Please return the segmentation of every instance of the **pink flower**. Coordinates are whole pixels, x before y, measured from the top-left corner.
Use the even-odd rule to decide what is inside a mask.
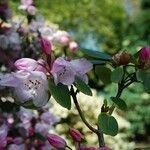
[[[141,49],[139,55],[139,62],[142,69],[147,69],[145,70],[150,69],[150,47],[145,47]]]
[[[21,3],[26,6],[28,6],[32,5],[33,1],[34,0],[21,0]]]
[[[66,141],[62,138],[56,135],[52,134],[48,134],[47,137],[47,139],[52,146],[58,149],[65,149],[67,145]]]
[[[81,133],[77,130],[73,128],[70,128],[69,130],[69,134],[72,138],[73,140],[77,142],[81,142],[82,138],[82,137]]]
[[[74,69],[76,73],[76,77],[77,76],[81,79],[86,83],[88,83],[88,78],[86,74],[88,72],[93,68],[93,66],[87,59],[83,58],[79,59],[73,60],[70,61],[73,71]]]
[[[52,68],[51,72],[54,78],[54,81],[56,85],[59,83],[61,83],[65,85],[70,85],[74,82],[75,76],[75,71],[73,70],[71,65],[70,62],[65,60],[64,58],[60,57],[55,60],[53,65]]]
[[[86,73],[91,70],[93,66],[92,65],[92,64],[85,59],[84,58],[80,59],[79,59],[68,61],[61,57],[60,57],[55,60],[53,65],[52,68],[51,72],[54,78],[54,81],[56,85],[59,83],[61,83],[65,85],[70,85],[74,82],[75,78],[75,76],[76,76],[80,77],[83,81],[87,83],[88,81],[88,79]]]
[[[64,46],[68,45],[69,41],[70,41],[70,37],[66,35],[65,35],[61,37],[60,37],[59,41],[62,46]]]
[[[4,75],[4,76],[0,81],[0,85],[3,86],[13,87],[16,96],[16,100],[21,103],[27,102],[28,101],[32,101],[36,107],[37,106],[40,107],[45,105],[49,99],[48,88],[48,83],[46,75],[42,72],[38,71],[24,71],[22,70],[15,73],[8,74]]]
[[[74,53],[75,52],[76,52],[78,48],[78,44],[77,43],[73,41],[74,42],[70,42],[69,45],[69,50]]]
[[[33,59],[29,58],[22,58],[20,59],[19,59],[14,63],[15,67],[19,70],[34,71],[40,71],[45,72],[45,70],[44,65],[45,67],[45,61],[42,59],[40,59],[37,61]]]
[[[47,39],[43,38],[41,38],[40,41],[40,45],[42,49],[45,54],[50,54],[52,49],[52,45]]]
[[[37,10],[34,6],[30,5],[32,6],[28,6],[27,11],[29,15],[35,15],[37,11]]]

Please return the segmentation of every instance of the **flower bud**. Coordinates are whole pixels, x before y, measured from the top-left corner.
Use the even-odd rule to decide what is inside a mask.
[[[34,15],[36,14],[37,10],[34,6],[33,7],[32,5],[28,7],[27,10],[28,14],[33,16]]]
[[[129,53],[125,52],[120,52],[122,53],[119,53],[113,56],[113,61],[114,59],[115,64],[120,66],[121,65],[126,65],[130,62],[131,56]]]
[[[41,38],[39,42],[40,42],[40,45],[42,49],[45,54],[50,54],[52,49],[52,45],[47,39]]]
[[[101,147],[96,150],[113,150],[107,147]]]
[[[47,137],[48,140],[50,144],[54,147],[58,149],[65,149],[67,145],[66,141],[62,138],[56,135],[52,134],[48,134]]]
[[[81,142],[82,138],[82,137],[81,133],[77,130],[72,128],[69,129],[69,134],[72,138],[73,140],[77,142]]]
[[[61,37],[60,37],[59,41],[61,45],[65,46],[68,45],[69,41],[70,41],[70,37],[66,35],[65,35]]]
[[[76,52],[78,48],[78,44],[77,43],[73,41],[74,42],[70,42],[69,45],[69,50],[74,53],[75,52]]]
[[[150,47],[143,47],[140,51],[139,56],[139,60],[140,66],[141,68],[146,70],[149,69],[150,69]]]

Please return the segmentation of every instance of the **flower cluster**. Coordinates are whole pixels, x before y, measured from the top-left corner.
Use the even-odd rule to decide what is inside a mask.
[[[22,108],[21,106],[19,111],[13,114],[7,113],[3,114],[3,116],[0,116],[0,142],[1,140],[0,148],[1,150],[5,149],[12,150],[17,150],[36,149],[38,148],[42,150],[46,150],[50,149],[51,146],[45,138],[48,133],[50,129],[52,129],[54,124],[58,122],[60,119],[50,111],[49,112],[49,107],[47,104],[46,106],[40,109],[40,111],[31,111],[33,110]],[[15,130],[15,135],[14,133]]]

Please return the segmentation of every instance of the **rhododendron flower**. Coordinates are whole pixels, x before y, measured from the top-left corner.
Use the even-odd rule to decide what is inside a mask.
[[[76,77],[77,76],[81,79],[86,83],[88,83],[88,78],[86,74],[88,72],[93,68],[93,66],[87,59],[83,58],[79,59],[73,60],[70,61],[73,71],[74,69],[76,73]]]
[[[53,124],[60,121],[60,118],[49,111],[48,112],[44,112],[40,117],[41,121],[50,125],[54,125]]]
[[[47,102],[49,98],[48,89],[48,83],[46,75],[42,72],[38,71],[19,71],[15,73],[8,74],[5,76],[3,78],[0,82],[0,85],[3,86],[13,87],[16,97],[16,101],[22,103],[26,102],[31,101],[35,104],[33,105],[40,107],[40,106],[44,106]]]
[[[26,10],[28,7],[32,5],[33,1],[34,0],[21,0],[21,6],[20,4],[19,9]]]
[[[87,83],[88,81],[88,79],[86,73],[91,70],[93,66],[92,65],[92,64],[85,59],[84,58],[80,59],[73,60],[69,61],[66,60],[62,57],[60,57],[56,59],[53,65],[51,72],[54,78],[55,85],[56,84],[61,83],[65,85],[70,85],[74,82],[75,78],[75,76],[77,76],[83,80],[83,81]]]
[[[36,133],[40,133],[41,135],[46,136],[47,135],[49,130],[50,130],[51,126],[50,125],[43,122],[40,122],[36,123],[35,127],[35,131]]]
[[[54,147],[58,149],[65,149],[67,145],[66,141],[62,138],[56,135],[52,134],[48,134],[47,137],[48,140],[50,144]]]
[[[21,58],[23,59],[18,59],[14,64],[17,69],[20,70],[35,71],[40,71],[45,72],[45,68],[43,66],[45,65],[45,61],[42,59],[40,59],[37,61],[33,59],[29,58]]]
[[[59,83],[61,83],[65,85],[70,85],[74,82],[75,78],[75,72],[70,63],[70,62],[65,60],[64,58],[60,57],[56,59],[52,67],[52,68],[51,72],[54,78],[54,81],[56,85]]]
[[[150,69],[150,47],[145,47],[140,50],[139,58],[139,62],[141,66],[142,69],[147,69],[145,70]]]

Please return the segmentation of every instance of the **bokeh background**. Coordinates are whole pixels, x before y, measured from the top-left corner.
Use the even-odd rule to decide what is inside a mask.
[[[35,4],[38,9],[38,14],[43,15],[48,22],[52,22],[58,24],[61,29],[68,31],[79,44],[81,48],[86,48],[94,50],[104,51],[112,55],[121,50],[127,50],[132,54],[139,50],[141,47],[150,45],[150,0],[35,0]],[[137,147],[150,147],[150,95],[144,92],[142,85],[138,84],[134,84],[124,91],[122,98],[127,101],[128,109],[126,112],[116,110],[115,115],[118,119],[120,130],[119,134],[115,137],[106,136],[106,143],[111,146],[115,150],[132,150]],[[90,85],[93,89],[94,97],[92,98],[79,94],[79,100],[87,118],[94,124],[95,124],[100,107],[104,99],[116,94],[115,93],[116,89],[116,84],[105,85],[101,82],[97,82],[95,77],[91,72],[90,77]],[[69,127],[73,127],[78,129],[87,137],[88,145],[97,145],[96,139],[87,128],[83,125],[74,108],[69,112],[55,103],[54,106],[54,110],[58,115],[62,117],[61,122],[56,127],[56,132],[59,134],[67,137],[66,133]],[[11,0],[9,5],[13,8],[13,12],[17,17],[18,11],[19,0]],[[80,57],[82,54],[78,53]]]

